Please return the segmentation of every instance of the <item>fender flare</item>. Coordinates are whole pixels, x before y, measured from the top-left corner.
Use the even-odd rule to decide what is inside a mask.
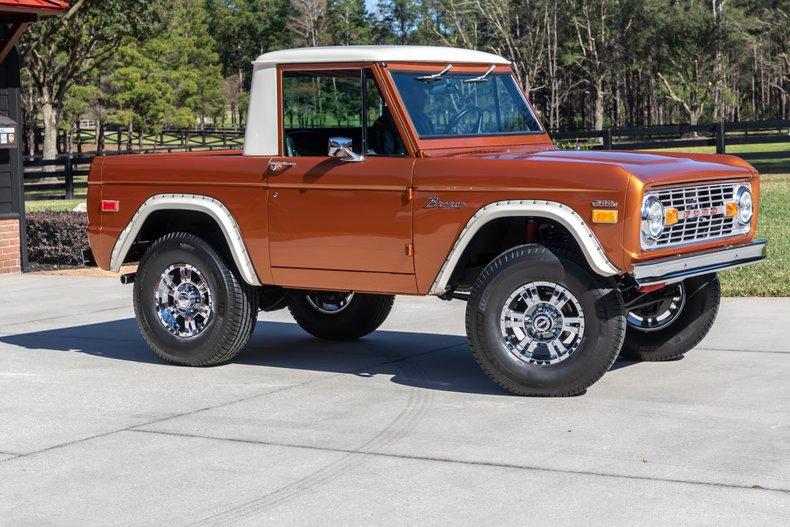
[[[475,235],[484,225],[495,219],[506,217],[532,216],[546,218],[556,221],[568,229],[580,247],[586,260],[594,272],[602,276],[611,276],[623,274],[610,261],[593,232],[580,215],[571,208],[561,203],[542,200],[509,200],[491,203],[481,208],[472,216],[464,227],[430,288],[429,294],[442,295],[446,292],[448,283],[464,251]]]
[[[119,272],[126,256],[140,230],[151,213],[162,210],[187,210],[201,212],[207,214],[217,223],[227,242],[236,265],[244,281],[250,285],[257,286],[261,285],[243,241],[241,233],[237,223],[230,212],[220,201],[204,195],[184,194],[160,194],[151,197],[145,201],[135,213],[116,241],[110,258],[110,269],[114,272]]]

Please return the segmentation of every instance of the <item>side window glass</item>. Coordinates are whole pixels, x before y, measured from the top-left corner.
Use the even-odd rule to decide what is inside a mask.
[[[407,155],[404,144],[395,124],[392,114],[375,81],[370,70],[365,70],[364,74],[365,78],[366,126],[366,136],[367,150],[366,155],[403,157]]]
[[[317,72],[301,71],[285,71],[282,79],[284,135],[284,151],[287,156],[327,156],[328,138],[335,136],[351,137],[355,152],[362,153],[362,132],[361,119],[362,97],[362,82],[359,70],[334,70]]]
[[[283,151],[286,156],[326,156],[330,137],[348,137],[352,139],[353,148],[356,153],[372,156],[407,156],[403,141],[398,132],[391,114],[370,70],[351,70],[297,71],[284,71],[282,77],[283,130]]]

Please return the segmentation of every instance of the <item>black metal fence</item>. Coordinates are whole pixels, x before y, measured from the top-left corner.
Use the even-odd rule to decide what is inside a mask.
[[[752,163],[763,173],[790,172],[790,120],[769,121],[659,126],[639,128],[610,129],[599,131],[551,131],[552,138],[564,148],[575,148],[617,150],[647,150],[671,148],[714,147],[717,153],[726,153],[729,145],[746,145],[785,144],[786,148],[759,150],[736,154]],[[214,130],[168,131],[143,137],[144,148],[137,148],[139,136],[129,148],[129,137],[120,129],[116,135],[105,135],[105,148],[102,152],[81,152],[59,156],[54,160],[42,160],[40,156],[25,158],[25,191],[27,200],[71,199],[83,197],[90,163],[96,155],[121,155],[131,153],[148,153],[241,148],[244,139],[243,132],[236,130]],[[108,137],[119,148],[111,150],[106,148]]]
[[[155,148],[240,148],[243,144],[245,133],[243,129],[235,128],[206,127],[202,129],[165,129],[157,133],[146,133],[125,128],[103,128],[99,127],[83,128],[77,127],[75,131],[70,133],[64,130],[59,130],[57,142],[59,152],[96,153],[148,150]],[[33,133],[33,151],[38,155],[42,153],[43,132],[40,128]]]
[[[709,124],[689,125],[674,125],[633,128],[609,129],[598,131],[551,131],[552,138],[567,147],[573,147],[612,150],[646,150],[676,148],[715,147],[716,153],[722,154],[727,153],[727,147],[734,145],[746,145],[787,144],[786,148],[779,150],[761,150],[757,148],[752,152],[738,152],[738,156],[757,165],[762,172],[790,172],[790,120],[771,120],[767,121],[722,122]]]
[[[55,160],[44,160],[39,156],[24,158],[24,180],[25,200],[31,201],[84,198],[87,187],[87,177],[91,163],[97,155],[111,155],[142,154],[227,149],[226,145],[209,145],[169,146],[161,146],[135,150],[107,151],[100,154],[96,152],[59,155]]]

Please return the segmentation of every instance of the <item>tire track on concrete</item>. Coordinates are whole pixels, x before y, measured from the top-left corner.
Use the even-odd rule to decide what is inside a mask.
[[[355,452],[350,452],[335,461],[296,481],[264,495],[198,521],[189,525],[220,525],[235,524],[258,515],[264,511],[310,492],[355,469],[370,459],[370,452],[381,450],[399,441],[415,428],[430,410],[434,397],[430,387],[432,383],[423,370],[417,365],[406,360],[393,363],[403,376],[411,380],[412,384],[406,404],[393,420],[373,437],[357,447]]]

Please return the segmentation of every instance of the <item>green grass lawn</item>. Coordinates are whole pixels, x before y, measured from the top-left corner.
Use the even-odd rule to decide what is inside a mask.
[[[761,185],[761,197],[757,237],[768,240],[768,259],[761,263],[720,274],[724,296],[790,296],[790,174],[763,175]]]
[[[726,147],[726,153],[737,156],[743,154],[748,154],[747,160],[759,170],[765,170],[769,169],[786,168],[778,171],[785,172],[790,169],[790,142],[783,143],[754,144],[738,145],[730,145]],[[709,146],[701,147],[686,147],[659,149],[656,151],[699,153],[715,153],[715,147]],[[786,154],[782,157],[766,158],[760,158],[760,154],[772,154],[778,152]]]
[[[76,206],[85,201],[84,199],[75,199],[71,200],[57,199],[52,200],[27,201],[25,205],[26,212],[57,211],[72,211]]]

